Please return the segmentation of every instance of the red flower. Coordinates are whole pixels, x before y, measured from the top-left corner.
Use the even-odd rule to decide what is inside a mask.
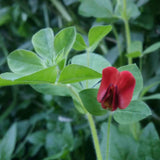
[[[135,85],[136,81],[133,75],[129,71],[125,71],[119,72],[116,68],[112,67],[106,67],[108,68],[104,68],[102,72],[102,79],[100,87],[98,92],[97,99],[101,104],[104,109],[109,109],[112,111],[116,110],[117,108],[124,109],[128,106],[132,98]]]

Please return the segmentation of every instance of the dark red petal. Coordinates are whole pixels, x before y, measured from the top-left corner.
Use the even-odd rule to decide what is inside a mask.
[[[119,108],[121,109],[125,109],[129,104],[132,98],[135,86],[136,81],[133,75],[128,71],[123,71],[121,72],[120,73],[119,80],[117,82],[118,92],[119,98],[118,96],[119,100]]]
[[[103,98],[106,92],[106,91],[110,84],[114,84],[112,85],[116,84],[117,80],[119,76],[119,72],[120,73],[115,67],[108,67],[104,69],[103,68],[102,75],[102,79],[100,87],[98,93],[97,98],[98,102],[102,102],[101,101]]]
[[[119,106],[119,101],[118,88],[116,85],[114,88],[113,98],[112,105],[112,111],[115,111]]]

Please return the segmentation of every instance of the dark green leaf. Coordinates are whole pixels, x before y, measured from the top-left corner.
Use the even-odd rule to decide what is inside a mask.
[[[144,129],[142,132],[140,139],[140,142],[138,148],[138,154],[140,158],[141,156],[141,160],[146,160],[148,157],[154,159],[154,160],[158,160],[160,156],[160,151],[159,153],[160,146],[160,142],[158,134],[153,124],[154,123],[149,123]]]
[[[85,108],[87,109],[87,111],[93,115],[102,115],[107,113],[107,110],[104,110],[101,105],[97,100],[97,96],[98,90],[96,89],[87,89],[83,90],[79,93],[80,97],[81,98]]]
[[[5,24],[11,20],[11,8],[7,7],[3,8],[1,8],[0,11],[0,26],[4,25]]]
[[[150,46],[146,49],[144,50],[143,55],[151,53],[159,49],[160,47],[160,42],[158,42]]]

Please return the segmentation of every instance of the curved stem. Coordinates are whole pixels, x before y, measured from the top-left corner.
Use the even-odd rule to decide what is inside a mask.
[[[93,140],[96,153],[97,159],[98,160],[102,160],[102,155],[101,154],[99,142],[96,129],[94,121],[92,115],[88,113],[87,116],[89,123],[92,135]]]
[[[110,114],[108,120],[107,134],[107,147],[106,156],[106,160],[109,160],[110,144],[110,129],[112,118],[112,114]]]
[[[65,20],[69,22],[72,22],[72,18],[69,14],[65,8],[59,0],[51,0],[52,3],[60,13]]]

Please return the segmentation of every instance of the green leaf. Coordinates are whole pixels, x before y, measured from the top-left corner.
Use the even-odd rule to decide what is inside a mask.
[[[54,83],[56,81],[57,73],[57,71],[56,66],[52,66],[54,67],[50,67],[29,75],[25,76],[18,75],[14,73],[4,73],[0,75],[0,86],[16,85],[19,84],[37,84]]]
[[[102,75],[99,73],[87,67],[85,67],[81,65],[80,65],[73,64],[69,65],[63,69],[60,75],[59,82],[62,83],[70,83],[79,82],[85,80],[94,79],[101,78]]]
[[[149,100],[156,99],[160,99],[160,94],[158,92],[157,94],[153,94],[149,96],[142,97],[142,100]]]
[[[154,123],[149,123],[143,130],[141,135],[140,138],[140,142],[138,148],[138,156],[141,157],[141,160],[146,160],[147,157],[149,157],[155,160],[158,160],[160,156],[160,151],[159,153],[160,146],[160,142],[158,134],[153,124]]]
[[[140,7],[144,5],[150,1],[148,0],[140,0],[138,1],[137,2],[137,6]]]
[[[72,58],[71,61],[72,64],[76,64],[85,66],[90,68],[100,73],[102,73],[102,70],[107,67],[112,65],[102,56],[98,54],[93,53],[89,53],[89,55],[86,53],[82,53],[84,54],[77,55]]]
[[[97,100],[97,96],[98,90],[96,89],[84,89],[86,90],[82,90],[79,94],[82,101],[84,105],[84,106],[87,110],[87,111],[93,115],[102,115],[107,113],[107,110],[104,110],[101,105]]]
[[[110,25],[106,25],[108,26],[95,26],[90,29],[88,35],[89,47],[89,51],[92,52],[97,46],[100,41],[112,30],[112,26]]]
[[[156,75],[158,76],[156,76],[152,78],[147,82],[143,88],[142,92],[141,93],[140,97],[144,97],[142,96],[144,95],[153,87],[157,86],[160,82],[160,76]]]
[[[38,53],[40,57],[46,61],[51,65],[53,65],[53,61],[55,57],[54,46],[53,47],[54,41],[54,36],[53,32],[51,28],[44,28],[46,29],[42,29],[35,34],[33,35],[32,39],[32,43],[36,52]]]
[[[69,89],[67,85],[61,84],[34,84],[36,85],[31,85],[33,89],[34,89],[38,92],[42,93],[43,94],[47,94],[55,96],[71,96],[70,90]]]
[[[34,53],[33,52],[21,49],[17,50],[16,50],[11,53],[7,58],[8,63],[9,67],[11,70],[12,71],[19,74],[24,74],[22,75],[27,74],[25,75],[30,74],[36,72],[40,70],[44,69],[44,65],[42,63],[41,59]]]
[[[147,105],[142,101],[131,101],[131,102],[127,108],[123,109],[119,109],[114,112],[114,118],[117,122],[121,124],[125,124],[134,123],[139,121],[143,119],[152,114],[151,111]]]
[[[129,20],[131,18],[135,19],[136,18],[140,15],[140,12],[138,8],[134,2],[129,0],[126,1],[126,14],[124,14],[124,8],[123,4],[124,2],[123,0],[119,0],[115,8],[115,15],[122,18],[122,19],[126,19],[127,18]],[[127,17],[124,17],[125,16]]]
[[[144,50],[143,55],[145,55],[153,52],[159,49],[160,47],[160,42],[157,42],[155,43],[147,48],[147,49]]]
[[[39,92],[43,94],[46,94],[56,96],[68,96],[72,97],[74,104],[77,110],[81,113],[85,113],[83,108],[84,108],[81,103],[80,99],[79,99],[78,95],[75,94],[76,92],[70,84],[65,85],[67,84],[37,84],[35,85],[31,85],[33,89],[34,89]]]
[[[130,58],[135,58],[140,57],[142,53],[138,51],[137,51],[135,52],[134,52],[126,54],[127,57]]]
[[[136,58],[141,56],[142,52],[142,42],[138,41],[133,41],[135,42],[132,42],[129,48],[129,51],[127,52],[129,52],[126,56],[130,58]]]
[[[139,94],[141,91],[143,87],[143,79],[140,71],[138,67],[136,66],[138,65],[132,64],[130,65],[128,65],[118,68],[119,71],[130,71],[132,73],[136,80],[136,83],[132,99],[134,100],[138,98]]]
[[[0,143],[0,160],[10,160],[16,144],[17,131],[17,127],[16,124],[13,124],[7,132]]]
[[[56,34],[54,42],[54,46],[55,48],[56,54],[59,54],[63,49],[64,51],[64,55],[67,56],[73,45],[76,39],[76,32],[75,27],[70,27],[66,28],[62,30],[57,34]]]
[[[76,51],[81,51],[86,49],[87,47],[85,42],[81,34],[77,33],[76,35],[76,39],[74,45],[73,44],[73,49],[78,50]]]
[[[82,0],[81,3],[80,7],[79,8],[79,13],[84,16],[87,17],[93,16],[94,17],[103,18],[110,17],[108,18],[112,17],[113,13],[113,8],[112,4],[110,0],[100,0],[102,1],[96,0]]]
[[[35,145],[43,145],[45,142],[46,135],[46,131],[44,130],[40,131],[38,131],[31,134],[27,137],[27,140],[31,143]]]
[[[72,151],[73,149],[74,140],[72,130],[70,123],[62,123],[64,124],[60,124],[59,123],[58,128],[55,128],[53,133],[53,130],[52,132],[48,132],[46,136],[46,141],[45,145],[46,151],[47,151],[49,156],[52,156],[60,153],[66,151]],[[60,156],[62,156],[61,153]]]
[[[102,73],[102,70],[107,67],[112,65],[102,56],[94,53],[89,53],[89,55],[85,53],[75,56],[71,59],[71,63],[74,64],[82,65],[90,68],[100,73]],[[98,87],[100,85],[96,85],[96,86],[95,85],[100,79],[97,80],[97,79],[93,80],[89,80],[88,82],[82,82],[82,83],[84,87],[88,85],[88,88],[94,87],[93,86]]]
[[[110,129],[110,135],[109,156],[109,160],[137,160],[136,149],[137,145],[135,140],[132,137],[125,134],[119,131],[117,127],[115,125],[111,124]],[[101,151],[103,159],[104,160],[106,160],[106,158],[107,142],[107,135],[108,123],[104,122],[106,123],[102,123],[100,131],[101,139],[100,143]]]

